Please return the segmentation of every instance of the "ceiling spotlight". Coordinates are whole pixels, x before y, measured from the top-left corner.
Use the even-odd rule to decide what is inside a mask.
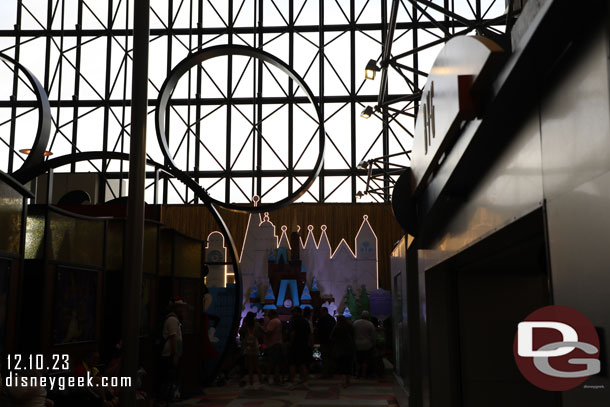
[[[360,199],[365,195],[362,191],[358,191],[355,195],[355,198],[359,200]]]
[[[28,155],[31,153],[31,149],[20,149],[19,152],[23,154]],[[46,157],[53,155],[53,153],[49,151],[44,151],[43,155]]]
[[[368,161],[362,160],[362,162],[361,160],[357,166],[358,169],[364,170],[368,167],[369,163]]]
[[[365,68],[365,79],[374,80],[376,73],[376,72],[380,71],[380,69],[377,65],[376,61],[372,59],[370,59]]]
[[[370,106],[366,106],[366,107],[361,113],[360,117],[367,119],[374,113],[374,108]]]

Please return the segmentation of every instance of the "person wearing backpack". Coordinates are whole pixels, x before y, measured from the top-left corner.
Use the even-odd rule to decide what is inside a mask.
[[[339,372],[343,376],[342,385],[344,388],[350,385],[350,376],[353,370],[353,364],[356,348],[355,341],[354,328],[347,318],[342,315],[337,317],[337,322],[330,335],[330,338],[332,342],[332,354]]]
[[[263,378],[261,369],[258,362],[259,356],[259,343],[258,339],[261,334],[261,328],[256,322],[255,318],[256,314],[252,312],[248,312],[239,331],[240,338],[242,349],[244,355],[246,367],[248,371],[249,386],[254,386],[253,379],[254,369],[257,372],[259,380],[259,387],[263,382]]]

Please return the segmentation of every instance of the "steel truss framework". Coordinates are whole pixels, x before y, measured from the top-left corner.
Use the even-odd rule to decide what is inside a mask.
[[[368,196],[369,200],[388,200],[393,182],[392,164],[408,165],[419,93],[425,83],[428,71],[441,45],[453,36],[474,33],[502,41],[507,20],[504,0],[403,0],[385,1],[363,0],[151,0],[151,26],[149,100],[149,132],[155,128],[152,121],[160,87],[173,67],[192,53],[212,45],[227,44],[245,45],[263,49],[284,61],[306,81],[320,105],[326,136],[325,164],[317,181],[300,201],[355,201],[357,191],[366,189],[368,171],[358,168],[359,162],[383,156],[373,175],[381,194]],[[278,201],[299,188],[312,170],[317,154],[314,138],[319,124],[301,88],[262,61],[230,56],[216,64],[201,64],[187,72],[172,98],[166,126],[172,159],[214,198],[226,202],[248,202],[255,193],[270,201]],[[49,97],[52,113],[51,139],[47,148],[56,156],[89,151],[128,152],[131,80],[133,0],[9,0],[0,7],[0,52],[22,63],[40,79]],[[24,76],[9,63],[0,66],[0,169],[12,173],[26,160],[18,150],[31,147],[36,131],[36,98]],[[159,189],[163,202],[198,203],[200,199],[169,174],[161,174],[161,188],[157,188],[158,172],[149,172],[148,202],[154,202]],[[126,163],[101,159],[70,163],[65,171],[98,171],[104,179],[127,179]],[[369,59],[376,59],[383,67],[381,81],[364,81],[364,67]],[[154,135],[149,135],[148,158],[160,162],[164,161]],[[358,116],[367,105],[378,105],[378,110],[368,121]],[[126,194],[126,188],[121,184],[105,200]],[[399,162],[390,163],[389,157],[398,157]]]

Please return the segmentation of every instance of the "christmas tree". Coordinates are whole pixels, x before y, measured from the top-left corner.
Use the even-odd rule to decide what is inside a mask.
[[[352,320],[356,320],[356,319],[360,318],[361,310],[360,310],[356,299],[354,295],[351,287],[347,287],[347,291],[346,308],[349,308],[349,310]]]

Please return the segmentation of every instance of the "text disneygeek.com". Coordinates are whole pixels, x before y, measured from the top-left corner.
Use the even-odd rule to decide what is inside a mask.
[[[131,377],[93,377],[87,372],[87,376],[80,376],[76,377],[72,376],[21,376],[17,373],[11,372],[3,381],[6,388],[19,387],[35,388],[44,387],[50,390],[58,390],[62,391],[67,388],[84,387],[131,387]]]

